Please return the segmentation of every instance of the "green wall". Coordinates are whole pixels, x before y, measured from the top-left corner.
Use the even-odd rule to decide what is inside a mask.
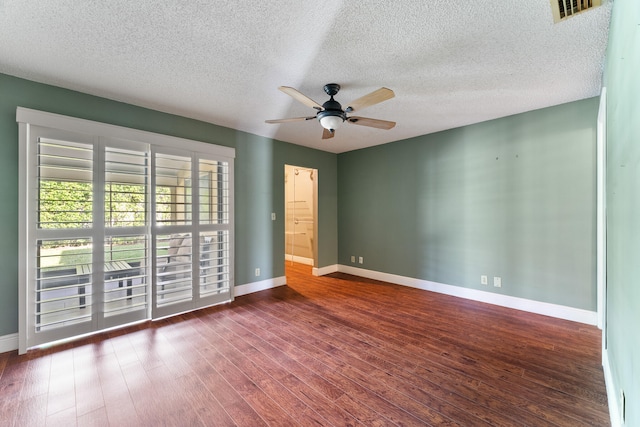
[[[595,232],[596,172],[595,163],[596,125],[599,98],[585,100],[375,147],[341,154],[338,158],[339,198],[338,218],[339,230],[339,263],[386,273],[493,292],[592,311],[596,310]],[[492,276],[502,277],[502,288],[492,287]],[[352,255],[364,257],[364,264],[354,264],[349,260]],[[490,286],[480,284],[480,275],[489,275]]]
[[[15,120],[16,106],[24,107],[169,135],[236,148],[235,171],[235,231],[236,235],[235,258],[235,284],[240,285],[284,275],[284,164],[291,164],[319,169],[319,267],[337,264],[337,155],[297,146],[202,122],[164,113],[0,74],[0,235],[3,239],[0,259],[0,336],[18,332],[18,127]],[[254,277],[255,267],[261,267],[261,277]],[[277,220],[271,222],[271,212],[276,212]]]
[[[640,3],[636,0],[616,0],[613,7],[604,83],[607,90],[607,353],[613,381],[613,394],[618,400],[623,389],[626,397],[626,426],[640,426],[640,334],[637,329],[640,324]]]

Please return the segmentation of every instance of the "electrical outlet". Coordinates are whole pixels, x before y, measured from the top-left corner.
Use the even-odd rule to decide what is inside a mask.
[[[363,262],[363,258],[361,255],[358,259],[359,264],[363,264],[364,260]]]
[[[255,271],[255,275],[256,277],[260,276],[260,268],[256,268]]]
[[[488,285],[488,276],[484,275],[481,275],[481,284],[484,285]]]
[[[353,255],[349,258],[351,259],[351,263],[355,263],[356,261],[355,256]]]
[[[271,220],[274,221],[276,220],[276,213],[274,212],[272,213],[271,214]]]
[[[494,277],[494,287],[500,287],[502,286],[501,281],[501,277],[496,277],[498,276]]]

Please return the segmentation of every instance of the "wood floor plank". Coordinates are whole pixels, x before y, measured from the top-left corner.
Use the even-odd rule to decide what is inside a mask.
[[[75,382],[73,352],[72,348],[52,354],[51,359],[50,375],[47,404],[47,417],[53,419],[66,419],[70,413],[76,414],[76,407],[77,403],[75,391]],[[65,412],[59,417],[53,417],[59,412]],[[68,410],[73,408],[73,412]]]
[[[253,409],[257,413],[270,425],[279,425],[283,426],[296,424],[294,419],[288,414],[268,395],[242,371],[215,348],[212,346],[201,349],[201,354],[210,361],[214,361],[215,368],[220,374],[234,389]]]
[[[356,425],[357,421],[335,403],[335,400],[344,394],[339,388],[289,357],[283,352],[268,342],[269,338],[268,333],[257,335],[253,333],[248,329],[228,318],[225,327],[238,338],[233,340],[233,344],[237,349],[259,365],[272,377],[297,396],[312,410],[316,412],[332,425]]]
[[[96,357],[95,362],[96,367],[100,381],[100,386],[105,405],[105,409],[110,425],[125,425],[129,423],[135,425],[140,423],[125,379],[121,369],[119,361],[113,352],[109,355],[100,354]]]
[[[346,363],[350,366],[360,366],[361,372],[366,372],[370,377],[379,372],[379,377],[385,380],[387,386],[392,382],[395,389],[401,389],[407,391],[410,395],[411,385],[405,385],[403,381],[414,376],[413,372],[409,371],[397,376],[404,378],[393,378],[400,370],[395,370],[384,360],[378,359],[379,362],[377,366],[374,359],[370,358],[371,354],[376,349],[370,347],[364,347],[351,353],[351,356],[346,359]],[[358,342],[345,339],[345,328],[340,329],[336,326],[324,330],[329,331],[333,329],[339,329],[338,333],[334,331],[333,344],[341,348],[349,354],[351,348],[357,348]],[[451,395],[451,392],[447,390],[441,390],[436,386],[432,386],[431,391],[438,392],[439,397],[451,399],[457,397]],[[502,424],[497,420],[502,418],[502,423],[506,425],[511,425],[513,420],[508,421],[498,414],[493,414],[493,417],[489,416],[492,424]],[[433,398],[432,405],[437,405],[441,409],[449,407],[449,411],[456,410],[449,405],[436,397],[428,396]],[[461,419],[460,422],[467,425],[471,422],[480,423],[479,419]],[[457,404],[469,406],[470,402],[466,402],[461,398]],[[332,352],[335,358],[335,350],[330,349],[326,351]],[[458,417],[464,412],[457,409]],[[362,357],[369,361],[360,360],[356,357]],[[424,388],[427,384],[424,383],[420,385]],[[284,310],[286,312],[290,314],[291,310]],[[427,396],[422,395],[422,400]],[[447,413],[447,408],[443,410]],[[486,417],[487,413],[482,416]],[[370,364],[366,363],[374,362]]]
[[[47,355],[40,357],[27,360],[27,369],[20,397],[21,400],[25,400],[47,394],[49,386],[50,376],[51,357]]]
[[[0,377],[0,401],[10,401],[14,399],[19,399],[21,394],[28,371],[29,361],[28,357],[18,357],[17,352],[10,352],[4,366],[3,373]]]
[[[257,363],[251,356],[251,354],[244,354],[237,349],[221,335],[216,346],[217,350],[253,381],[255,384],[293,419],[299,424],[304,425],[322,425],[326,424],[322,417],[312,411],[308,411],[309,407],[293,393],[262,368],[261,364]],[[232,341],[236,336],[232,334]]]
[[[7,426],[13,425],[15,427],[19,427],[42,426],[46,424],[47,416],[47,394],[40,394],[20,401],[15,414],[14,425],[10,422],[0,422],[0,425]]]
[[[76,413],[78,417],[82,416],[89,413],[95,413],[99,409],[103,409],[105,405],[102,391],[100,378],[95,361],[95,356],[89,347],[85,346],[73,349],[73,356],[74,360],[73,367],[73,372],[76,400]],[[106,412],[104,414],[106,418]]]
[[[371,384],[363,385],[350,370],[350,365],[341,359],[337,349],[320,340],[305,341],[303,337],[310,339],[298,328],[298,334],[294,335],[289,332],[289,327],[279,327],[281,332],[280,339],[294,343],[300,349],[306,352],[308,356],[323,360],[324,365],[316,364],[319,374],[330,379],[347,393],[355,397],[358,401],[363,402],[371,409],[376,408],[380,415],[395,423],[408,424],[419,422],[423,423],[427,420],[418,418],[416,411],[412,413],[403,409],[403,404],[398,401],[393,404],[372,389]],[[431,419],[435,416],[432,411],[426,411],[422,416]],[[449,421],[444,417],[437,415],[437,422],[442,423]],[[342,375],[337,375],[333,373],[341,371]],[[406,416],[411,413],[411,417]]]
[[[310,266],[286,263],[287,285],[239,297],[232,303],[109,332],[18,356],[16,352],[0,353],[0,425],[15,426],[63,425],[96,426],[146,425],[287,426],[293,425],[352,426],[442,425],[461,426],[608,426],[609,418],[600,353],[600,330],[590,326],[339,273],[321,277],[311,276]]]
[[[75,407],[69,407],[69,408],[56,412],[52,414],[48,414],[45,422],[46,426],[59,427],[73,427],[77,426],[77,418],[76,414]]]
[[[273,354],[273,349],[268,347],[262,340],[243,328],[239,328],[225,318],[221,323],[225,326],[224,330],[219,331],[221,338],[226,339],[228,344],[233,345],[236,351],[236,355],[231,354],[231,358],[238,359],[240,355],[249,360],[281,386],[292,397],[287,397],[281,406],[289,406],[294,413],[298,410],[306,411],[304,417],[311,417],[321,425],[333,424],[342,425],[355,425],[355,420],[342,410],[333,402],[327,399],[305,383],[286,367],[291,365],[281,365],[277,359],[273,359],[268,355]],[[301,408],[291,407],[288,401],[300,399]],[[321,419],[314,416],[312,412],[316,413]],[[279,353],[277,357],[284,357]],[[260,349],[266,349],[265,353]],[[275,394],[271,391],[270,395]]]
[[[231,426],[235,425],[232,419],[212,393],[207,389],[198,376],[195,374],[186,375],[177,379],[178,385],[178,389],[181,390],[181,400],[186,404],[190,406],[192,411],[197,414],[204,425],[227,426]]]
[[[377,363],[369,357],[374,350],[370,347],[357,348],[357,342],[345,340],[345,329],[340,329],[335,336],[325,337],[325,350],[335,362],[336,358],[342,361],[342,366],[330,366],[348,374],[349,378],[368,388],[388,400],[399,402],[402,408],[415,415],[420,414],[423,421],[436,423],[438,425],[445,422],[443,415],[458,421],[461,425],[482,424],[482,418],[478,418],[448,403],[445,398],[451,400],[452,396],[449,391],[440,390],[436,385],[430,390],[439,396],[424,393],[425,384],[421,384],[424,389],[418,390],[414,385],[404,382],[406,378],[413,376],[412,372],[407,371],[404,378],[397,377],[391,366],[384,360],[380,358]],[[493,425],[502,425],[497,420],[501,418],[497,413],[488,419],[493,421]],[[471,404],[471,402],[464,402],[459,399],[458,404]],[[510,426],[514,421],[502,423]],[[303,337],[299,332],[297,337]],[[371,381],[375,378],[379,381]],[[431,410],[436,407],[436,411]],[[429,404],[425,405],[428,400]]]
[[[2,376],[3,376],[5,372],[5,368],[9,360],[9,358],[16,352],[3,352],[5,353],[0,353],[0,381],[2,380]]]
[[[257,426],[262,426],[266,425],[265,421],[260,416],[249,404],[213,367],[207,359],[201,358],[193,365],[201,381],[207,389],[212,399],[216,399],[233,420],[236,425]]]
[[[78,427],[109,427],[109,419],[105,408],[101,407],[91,412],[88,412],[83,415],[77,417],[77,423]]]

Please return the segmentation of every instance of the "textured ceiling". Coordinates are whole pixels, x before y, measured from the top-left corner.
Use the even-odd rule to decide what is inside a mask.
[[[0,0],[0,72],[187,117],[289,142],[337,153],[398,140],[599,95],[606,46],[611,2],[554,25],[549,0],[487,0],[335,1],[311,2],[303,1],[115,0],[96,2],[77,0]],[[321,140],[322,129],[317,121],[265,125],[265,119],[314,115],[314,111],[276,89],[281,85],[294,87],[321,104],[328,99],[322,86],[333,81],[343,86],[336,99],[344,105],[382,86],[394,89],[396,97],[357,113],[366,117],[396,121],[398,125],[389,131],[344,124],[330,140]]]

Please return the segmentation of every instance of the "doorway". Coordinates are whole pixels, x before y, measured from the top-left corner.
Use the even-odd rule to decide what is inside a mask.
[[[318,170],[314,169],[290,165],[285,165],[285,261],[290,262],[295,262],[312,266],[317,266],[317,204]]]

